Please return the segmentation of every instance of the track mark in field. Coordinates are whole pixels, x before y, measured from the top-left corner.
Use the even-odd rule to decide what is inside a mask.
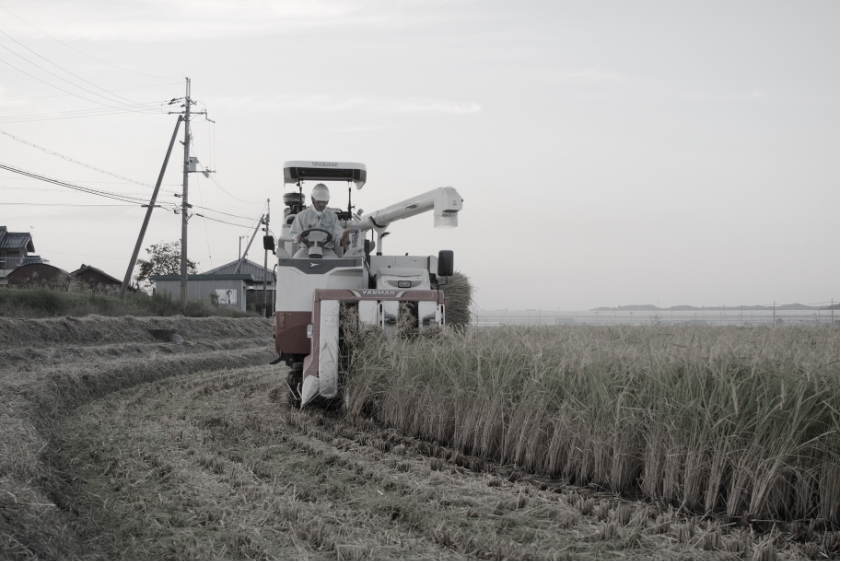
[[[84,407],[63,422],[60,435],[67,471],[75,478],[69,500],[83,516],[93,552],[108,558],[218,558],[441,559],[456,558],[489,559],[726,558],[745,553],[750,543],[736,535],[724,536],[719,526],[698,521],[682,522],[672,513],[568,488],[543,489],[509,474],[472,472],[451,461],[422,454],[413,441],[372,426],[361,426],[317,412],[290,412],[283,402],[272,402],[273,391],[284,382],[278,367],[260,366],[240,369],[207,371],[150,383],[114,393]]]

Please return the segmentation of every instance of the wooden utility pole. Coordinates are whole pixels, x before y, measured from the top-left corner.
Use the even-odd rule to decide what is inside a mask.
[[[155,205],[159,190],[163,179],[179,128],[181,122],[184,118],[179,116],[176,123],[162,167],[149,204],[132,256],[119,292],[119,298],[123,298],[125,294],[130,281],[137,258],[144,239],[146,230],[150,220],[152,211]]]
[[[250,238],[245,251],[240,257],[239,261],[235,269],[234,274],[239,274],[243,264],[248,254],[250,248],[256,235],[260,228],[264,223],[267,219],[267,215],[262,215]]]
[[[188,236],[188,223],[189,217],[188,213],[190,206],[188,202],[188,189],[190,165],[190,138],[191,134],[190,125],[191,104],[195,103],[190,99],[190,79],[186,77],[186,89],[184,121],[185,123],[183,174],[182,187],[182,221],[180,287],[181,304],[182,308],[186,308],[187,300],[187,258]]]
[[[268,250],[265,247],[265,242],[264,245],[264,271],[263,294],[263,318],[267,317],[267,282],[268,278],[267,259]],[[265,236],[269,236],[270,208],[270,200],[267,199],[267,212],[265,216],[265,223],[264,230]]]

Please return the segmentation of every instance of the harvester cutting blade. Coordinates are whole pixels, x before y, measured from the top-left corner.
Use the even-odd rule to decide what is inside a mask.
[[[301,395],[301,408],[319,395],[320,385],[319,377],[314,376],[309,376],[304,379]]]

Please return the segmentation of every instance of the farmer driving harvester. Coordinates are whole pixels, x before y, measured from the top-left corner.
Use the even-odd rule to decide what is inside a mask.
[[[321,238],[322,258],[338,258],[333,250],[335,243],[338,239],[343,248],[347,246],[350,229],[343,229],[338,220],[336,213],[326,208],[330,198],[330,192],[327,186],[321,183],[314,186],[311,192],[311,198],[312,206],[297,214],[291,227],[289,236],[299,244],[305,240],[301,233],[314,231],[304,235],[311,240],[316,237]],[[292,258],[303,259],[314,257],[308,250],[306,246],[301,245]]]

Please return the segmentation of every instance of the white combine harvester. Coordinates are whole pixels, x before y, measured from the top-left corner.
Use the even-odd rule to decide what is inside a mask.
[[[383,240],[390,223],[429,211],[434,211],[434,227],[455,228],[463,199],[453,187],[439,188],[371,213],[355,212],[351,201],[352,183],[360,190],[367,180],[366,166],[358,163],[292,161],[284,163],[284,184],[295,184],[298,190],[284,194],[285,209],[282,231],[277,244],[277,289],[273,328],[278,361],[284,361],[291,369],[287,382],[294,404],[302,407],[316,400],[337,401],[343,390],[340,377],[342,347],[340,310],[355,306],[360,327],[377,325],[388,335],[395,334],[402,303],[409,303],[401,309],[410,314],[419,331],[445,324],[446,302],[438,281],[453,274],[453,253],[444,249],[436,256],[388,256],[382,254]],[[322,259],[322,246],[331,241],[329,232],[316,229],[304,232],[301,237],[308,248],[308,258],[293,259],[299,245],[288,236],[295,216],[306,208],[307,200],[301,186],[305,182],[342,182],[348,186],[348,210],[329,207],[337,214],[342,225],[350,230],[349,245],[344,251],[337,240],[334,249],[339,259]],[[274,249],[274,241],[267,236],[266,249]]]

